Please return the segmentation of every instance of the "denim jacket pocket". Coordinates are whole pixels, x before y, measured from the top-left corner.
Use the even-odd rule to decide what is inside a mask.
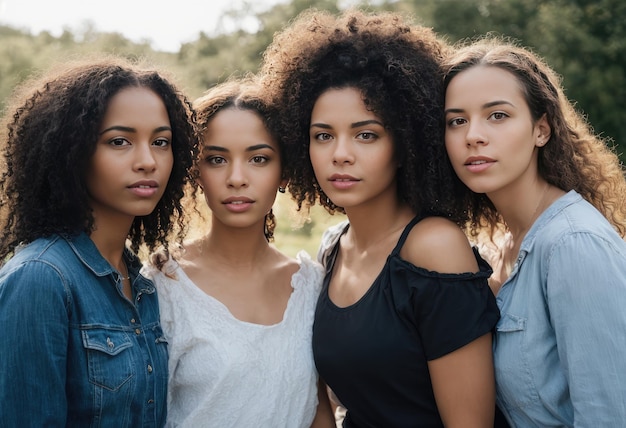
[[[527,319],[508,313],[502,313],[496,328],[496,338],[494,350],[494,359],[498,396],[509,407],[517,408],[526,406],[538,399],[537,389],[534,383],[529,364],[529,352],[527,340]]]
[[[89,328],[81,330],[83,345],[87,353],[89,381],[93,384],[102,387],[111,391],[116,391],[131,379],[135,374],[134,369],[132,349],[133,345],[133,341],[129,334],[123,331],[104,328]]]

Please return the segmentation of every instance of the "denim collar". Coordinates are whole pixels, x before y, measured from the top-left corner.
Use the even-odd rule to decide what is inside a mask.
[[[95,244],[87,234],[83,232],[77,235],[70,236],[66,235],[62,237],[68,244],[71,249],[87,268],[93,272],[97,276],[105,276],[116,272],[109,262],[101,255]],[[129,272],[134,276],[138,275],[141,265],[139,259],[127,248],[124,249],[123,257],[126,262]]]
[[[581,200],[583,197],[574,190],[570,190],[570,191],[556,200],[540,215],[531,227],[527,234],[524,238],[520,247],[520,251],[518,261],[519,263],[532,249],[537,237],[543,229],[552,219],[569,206]]]

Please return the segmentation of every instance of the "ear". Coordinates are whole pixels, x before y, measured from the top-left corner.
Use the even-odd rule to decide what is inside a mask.
[[[540,119],[536,122],[534,127],[535,139],[535,146],[541,147],[548,143],[551,136],[551,129],[547,119],[546,113],[544,113]]]
[[[279,187],[286,188],[288,184],[288,179],[284,178],[280,181]]]

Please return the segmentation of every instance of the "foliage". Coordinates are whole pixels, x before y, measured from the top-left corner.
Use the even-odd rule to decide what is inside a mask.
[[[567,94],[588,117],[597,132],[613,139],[622,158],[626,160],[626,128],[621,126],[626,116],[626,2],[618,0],[379,0],[356,4],[371,10],[394,10],[413,15],[417,21],[432,27],[451,43],[490,32],[495,32],[515,38],[541,55],[562,75]],[[191,98],[195,98],[211,86],[233,75],[256,71],[265,49],[273,35],[301,11],[310,7],[336,12],[348,5],[354,5],[355,1],[325,0],[293,0],[277,3],[268,10],[257,10],[252,2],[245,2],[241,8],[226,11],[223,21],[232,23],[230,31],[213,34],[199,33],[197,40],[183,45],[177,53],[156,52],[146,43],[134,43],[117,33],[98,33],[88,21],[82,30],[73,34],[66,30],[59,38],[45,32],[34,35],[22,30],[0,25],[0,108],[17,84],[29,74],[45,68],[53,61],[94,51],[115,52],[130,56],[145,56],[171,70]],[[250,34],[241,23],[251,21],[257,22],[258,31]]]
[[[393,10],[413,15],[418,22],[432,27],[451,43],[493,32],[511,37],[540,54],[562,75],[567,94],[588,117],[596,131],[613,140],[622,159],[626,159],[626,128],[621,126],[626,116],[626,2],[619,0],[377,0],[356,4],[370,10]],[[182,45],[178,53],[155,52],[148,43],[133,43],[119,33],[97,33],[90,22],[85,23],[81,31],[74,33],[67,31],[57,37],[45,32],[34,35],[22,30],[0,25],[0,108],[4,107],[4,100],[21,81],[30,74],[46,68],[51,62],[95,51],[112,52],[132,57],[146,57],[172,71],[191,99],[201,95],[207,88],[232,76],[257,71],[264,50],[275,33],[300,12],[310,7],[336,12],[356,2],[348,0],[292,0],[278,3],[268,10],[258,10],[252,2],[244,2],[240,8],[228,10],[222,17],[222,23],[230,23],[229,30],[213,34],[199,33],[197,40]],[[306,219],[293,213],[296,209],[280,197],[276,207],[278,222],[275,245],[293,256],[302,247],[314,256],[319,241],[316,237],[329,225],[341,220],[341,216],[329,216],[316,206]],[[253,33],[246,31],[242,22],[256,21],[258,30]]]
[[[513,38],[536,51],[562,76],[567,95],[588,118],[598,133],[613,140],[622,159],[626,159],[626,128],[621,126],[626,114],[626,3],[619,0],[433,0],[435,4],[433,19],[437,31],[446,35],[453,42],[491,32],[502,34]]]

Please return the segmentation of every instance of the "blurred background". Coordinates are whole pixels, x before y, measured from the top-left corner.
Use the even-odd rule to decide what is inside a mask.
[[[147,57],[153,62],[170,70],[191,99],[230,76],[257,70],[263,52],[274,34],[300,12],[310,7],[336,12],[349,7],[358,7],[369,11],[382,10],[400,11],[412,16],[416,22],[431,27],[450,43],[491,32],[512,37],[541,55],[562,77],[566,94],[588,118],[594,129],[614,145],[622,160],[626,159],[626,3],[622,0],[411,0],[389,1],[289,0],[124,0],[93,2],[81,0],[0,0],[0,109],[4,110],[5,99],[20,81],[56,61],[94,51],[110,52],[132,57]],[[341,215],[331,216],[317,206],[309,213],[298,213],[287,195],[279,195],[275,208],[278,221],[275,245],[292,256],[302,248],[315,256],[321,232],[328,226],[344,219]]]

